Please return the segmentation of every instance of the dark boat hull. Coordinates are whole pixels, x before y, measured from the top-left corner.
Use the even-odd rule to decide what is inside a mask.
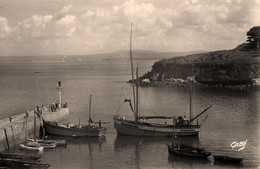
[[[36,162],[30,162],[21,160],[13,159],[0,159],[0,166],[12,168],[16,168],[18,169],[29,168],[46,169],[50,167],[52,165],[47,164],[44,164]]]
[[[46,134],[62,136],[84,136],[93,137],[97,137],[101,136],[105,134],[106,128],[100,127],[102,128],[89,126],[80,128],[81,127],[73,127],[67,128],[59,126],[51,122],[46,122],[45,120],[44,125],[44,126]]]
[[[152,123],[135,123],[134,121],[118,119],[115,118],[114,121],[114,128],[116,129],[117,133],[122,135],[141,136],[147,136],[166,137],[172,137],[173,135],[173,131],[174,131],[176,136],[198,136],[199,132],[199,126],[195,126],[178,127],[174,127],[174,130],[172,125],[150,124]]]
[[[244,158],[240,158],[225,156],[220,156],[214,155],[214,158],[215,162],[230,163],[238,164],[242,163],[243,159]]]
[[[168,146],[168,151],[169,153],[177,156],[186,157],[195,158],[204,159],[208,157],[210,155],[212,154],[210,152],[200,153],[200,154],[188,152],[189,151],[185,152],[186,151],[176,149],[170,145],[166,145]]]
[[[41,157],[39,156],[30,156],[15,154],[4,153],[0,153],[0,158],[5,159],[14,159],[18,160],[31,161],[36,161]]]

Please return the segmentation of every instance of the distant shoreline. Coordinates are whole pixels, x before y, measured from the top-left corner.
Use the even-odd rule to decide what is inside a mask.
[[[170,88],[191,88],[189,87],[196,88],[207,88],[222,89],[226,89],[243,90],[252,90],[260,88],[260,84],[255,83],[251,84],[246,84],[228,85],[220,85],[222,84],[215,85],[211,85],[201,84],[197,82],[188,81],[179,82],[181,81],[173,81],[165,80],[163,81],[156,81],[148,83],[145,83],[141,82],[140,85],[142,87],[156,87],[163,88],[161,87]],[[131,83],[131,81],[128,82]]]

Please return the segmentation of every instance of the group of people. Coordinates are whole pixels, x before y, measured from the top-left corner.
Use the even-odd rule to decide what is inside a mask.
[[[34,114],[35,112],[37,114],[39,118],[42,118],[43,106],[42,107],[36,106],[34,110]]]
[[[63,105],[62,102],[60,105],[57,100],[54,104],[54,102],[49,106],[49,110],[52,112],[56,112],[58,108],[59,109],[62,108],[67,108],[68,106],[67,102],[66,101]]]
[[[177,126],[186,126],[190,125],[190,121],[185,117],[187,116],[178,116],[176,120],[175,116],[173,119],[173,123]],[[199,125],[198,122],[198,118],[197,121],[196,125],[198,126]]]
[[[50,111],[52,112],[56,112],[57,110],[58,108],[59,110],[59,104],[56,100],[55,104],[54,101],[50,106]]]
[[[187,120],[186,116],[178,116],[177,119],[174,117],[174,122],[176,126],[184,126],[189,125],[189,120]]]

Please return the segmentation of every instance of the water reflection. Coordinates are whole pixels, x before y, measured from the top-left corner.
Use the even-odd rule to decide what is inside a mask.
[[[222,168],[232,168],[230,167],[237,168],[243,168],[243,163],[238,164],[232,163],[228,163],[222,162],[214,161],[214,165]],[[257,168],[256,165],[255,167]]]
[[[173,168],[197,168],[202,165],[210,165],[211,161],[208,159],[196,159],[188,157],[181,157],[170,154],[168,156],[168,162],[172,167]]]
[[[161,163],[164,163],[165,159],[162,158],[164,155],[167,149],[166,148],[166,144],[170,142],[171,142],[171,138],[163,137],[164,138],[152,137],[135,137],[129,136],[117,135],[115,140],[114,141],[114,150],[116,154],[118,154],[119,159],[117,160],[121,161],[121,165],[124,166],[129,166],[126,168],[133,168],[137,169],[145,167],[145,168],[154,167],[162,167]]]
[[[106,138],[105,136],[99,137],[70,137],[54,136],[49,136],[48,139],[53,140],[66,140],[67,144],[68,145],[75,144],[80,145],[84,145],[99,144],[101,147],[101,144],[106,142]]]
[[[164,166],[167,161],[168,160],[168,164],[172,166],[179,164],[187,163],[180,160],[182,159],[177,160],[170,157],[167,159],[168,153],[167,144],[171,144],[174,138],[168,137],[135,137],[129,136],[117,135],[114,144],[114,150],[117,155],[118,153],[119,160],[133,168],[139,169],[140,168],[159,167]],[[200,147],[199,137],[177,137],[174,141],[178,144],[184,144],[196,147]],[[196,161],[190,161],[191,165]],[[125,157],[122,157],[122,153],[123,155]]]
[[[57,147],[56,146],[55,153],[48,152],[44,152],[42,155],[42,161],[49,161],[49,162],[52,166],[52,168],[87,168],[91,169],[92,168],[96,168],[96,162],[101,160],[100,159],[100,154],[106,150],[103,150],[104,146],[104,145],[107,141],[105,136],[103,137],[67,137],[53,136],[49,136],[48,140],[49,139],[66,140],[67,144],[67,146],[63,146]]]
[[[174,168],[195,168],[199,166],[204,165],[210,164],[210,160],[208,159],[196,159],[188,157],[181,157],[174,155],[173,155],[169,153],[168,156],[168,164],[169,164]],[[187,145],[198,148],[204,148],[202,147],[201,147],[199,137],[176,137],[174,140],[175,143],[178,144],[182,144]]]

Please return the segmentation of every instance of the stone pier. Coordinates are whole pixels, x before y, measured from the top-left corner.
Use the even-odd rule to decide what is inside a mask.
[[[28,116],[26,119],[26,113],[24,113],[0,120],[0,151],[7,151],[8,149],[26,141],[26,138],[33,138],[34,136],[34,111],[30,111]],[[57,122],[61,121],[65,119],[69,116],[69,109],[67,108],[61,108],[56,111],[58,112],[51,112],[46,109],[48,108],[44,109],[43,108],[43,113],[42,113],[45,120],[50,121],[57,121]],[[41,120],[36,113],[36,128],[35,126],[36,131],[35,132],[37,138],[39,135]]]

